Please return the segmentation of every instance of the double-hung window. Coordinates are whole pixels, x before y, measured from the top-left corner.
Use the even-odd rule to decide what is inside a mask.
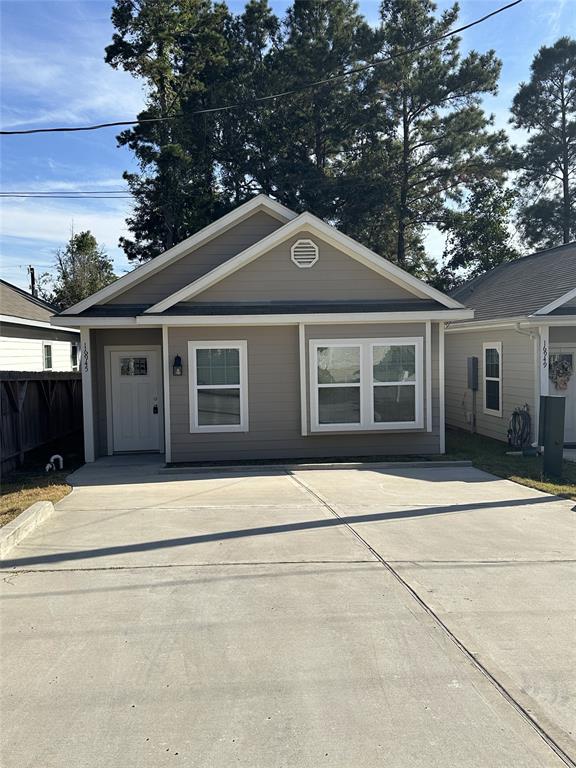
[[[52,370],[53,366],[52,353],[52,344],[44,342],[43,345],[43,370]]]
[[[483,343],[484,375],[484,412],[491,415],[502,416],[502,346],[500,342]]]
[[[222,342],[189,342],[189,369],[191,417],[190,428],[192,432],[239,432],[248,431],[247,369],[247,345],[245,341]]]
[[[310,342],[311,400],[311,421],[312,431],[383,430],[390,429],[417,428],[423,427],[423,338],[412,338],[389,339],[317,340]]]

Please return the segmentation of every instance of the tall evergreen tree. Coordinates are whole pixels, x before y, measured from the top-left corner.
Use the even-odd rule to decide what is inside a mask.
[[[220,214],[220,202],[215,171],[214,149],[216,129],[212,119],[203,115],[191,116],[193,110],[212,106],[218,99],[218,84],[222,81],[221,70],[225,66],[227,45],[222,31],[229,12],[223,5],[213,6],[209,0],[115,0],[111,17],[116,31],[106,51],[106,61],[114,67],[122,68],[143,80],[147,93],[147,108],[138,116],[141,122],[133,128],[122,132],[118,138],[119,144],[131,148],[139,162],[140,173],[124,173],[135,199],[134,214],[127,220],[134,237],[121,239],[121,244],[130,260],[145,260],[170,247]],[[168,118],[158,122],[144,122],[151,118]],[[177,117],[183,113],[187,115],[185,119]]]
[[[355,224],[345,220],[345,226],[361,233],[372,230],[378,239],[373,247],[402,266],[417,271],[423,266],[423,231],[427,224],[444,224],[446,199],[460,200],[467,184],[481,177],[494,173],[506,142],[505,133],[492,130],[492,122],[481,107],[482,95],[496,93],[500,64],[493,51],[482,54],[472,51],[463,58],[459,52],[459,38],[453,37],[437,42],[413,53],[407,52],[444,35],[452,28],[458,18],[458,6],[454,5],[437,17],[435,3],[430,0],[383,0],[380,10],[381,26],[377,33],[380,39],[379,53],[383,57],[392,57],[393,61],[375,68],[371,85],[373,98],[381,105],[375,121],[382,120],[382,134],[369,125],[370,137],[360,155],[360,161],[353,164],[355,173],[360,173],[371,181],[373,189],[364,211],[354,212]],[[385,130],[390,123],[395,127],[392,132]],[[386,220],[386,230],[377,224]]]
[[[267,115],[265,141],[259,152],[260,162],[254,167],[255,179],[259,185],[296,210],[307,209],[325,218],[334,218],[338,187],[335,167],[341,154],[351,143],[361,121],[362,109],[357,79],[352,77],[339,79],[275,100]],[[295,0],[287,12],[281,33],[280,44],[271,59],[272,91],[284,91],[338,75],[372,56],[375,50],[369,25],[359,13],[357,3],[352,0]]]
[[[231,77],[247,107],[227,114],[222,123],[238,141],[229,143],[224,136],[225,175],[235,195],[235,184],[251,191],[264,191],[297,210],[307,209],[327,218],[334,218],[339,187],[336,168],[341,153],[350,145],[362,119],[362,107],[357,78],[344,78],[292,93],[303,85],[331,78],[369,58],[375,50],[370,27],[359,13],[357,3],[352,0],[296,0],[288,10],[282,24],[271,15],[266,3],[252,0],[235,27],[237,53],[230,62],[244,61],[243,74],[238,78]],[[249,107],[251,97],[279,92],[288,95]]]
[[[541,48],[532,62],[530,82],[521,84],[513,102],[511,122],[518,128],[526,129],[529,133],[529,139],[519,152],[522,182],[526,190],[519,217],[527,244],[532,248],[549,247],[576,238],[576,204],[574,187],[576,175],[576,40],[563,36],[552,46]]]
[[[518,258],[520,254],[512,243],[512,214],[517,195],[513,189],[504,187],[499,180],[485,178],[476,181],[470,185],[464,205],[460,209],[447,212],[445,228],[448,233],[443,257],[444,265],[435,280],[435,284],[442,289],[452,288],[460,282],[486,272],[504,262]]]

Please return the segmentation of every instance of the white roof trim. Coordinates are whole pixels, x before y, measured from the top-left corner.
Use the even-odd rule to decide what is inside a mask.
[[[113,283],[65,310],[62,314],[78,314],[96,304],[105,302],[161,270],[166,266],[191,252],[255,213],[259,211],[264,211],[275,218],[285,223],[295,218],[297,214],[279,203],[264,195],[260,194],[178,244],[158,256],[119,278]]]
[[[7,323],[41,328],[55,330],[62,330],[68,332],[79,332],[76,328],[54,325],[49,321],[44,321],[34,320],[26,318],[22,318],[15,316],[0,314],[0,323]]]
[[[469,332],[475,332],[510,328],[514,329],[518,327],[527,328],[537,328],[541,326],[576,326],[576,316],[555,316],[551,317],[547,316],[529,315],[502,318],[487,320],[476,320],[469,322],[456,321],[447,325],[445,329],[446,333]]]
[[[261,256],[275,246],[302,230],[309,230],[367,267],[421,298],[432,298],[447,307],[461,309],[463,305],[421,281],[318,218],[307,212],[298,216],[277,230],[230,259],[210,272],[149,308],[145,313],[155,313],[162,312],[183,300],[192,298]]]
[[[83,327],[111,327],[116,328],[142,326],[155,327],[172,326],[225,326],[229,327],[250,325],[255,326],[296,325],[303,323],[310,325],[319,324],[323,325],[365,323],[402,323],[406,322],[423,324],[427,321],[447,321],[451,319],[470,319],[473,315],[473,310],[462,308],[449,310],[348,313],[309,313],[248,315],[207,315],[203,316],[191,315],[161,316],[139,315],[135,317],[116,318],[112,317],[86,317],[65,318],[64,322],[74,322]]]
[[[562,306],[569,301],[574,298],[576,298],[576,287],[575,287],[557,299],[545,306],[535,312],[534,315],[547,315],[556,309]]]

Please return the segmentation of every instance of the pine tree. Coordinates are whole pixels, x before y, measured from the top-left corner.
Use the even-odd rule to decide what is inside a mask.
[[[530,82],[521,84],[513,102],[511,122],[518,128],[526,129],[530,136],[519,152],[519,163],[521,170],[521,184],[526,190],[520,209],[519,219],[527,243],[531,248],[548,247],[576,238],[576,205],[574,189],[576,169],[576,40],[563,36],[553,46],[541,48],[532,62]]]
[[[146,260],[169,248],[219,215],[221,211],[213,149],[216,131],[214,120],[202,115],[190,115],[194,110],[211,106],[218,100],[217,85],[226,62],[227,45],[222,30],[229,14],[224,5],[213,6],[209,0],[116,0],[112,13],[112,20],[116,31],[106,51],[106,61],[114,67],[120,67],[143,80],[148,94],[146,109],[138,116],[141,121],[152,118],[169,118],[158,122],[142,122],[118,136],[119,145],[130,147],[139,162],[140,173],[124,173],[135,200],[134,212],[127,222],[134,237],[120,239],[129,260]]]
[[[423,231],[427,224],[444,225],[447,199],[461,200],[467,184],[492,173],[503,158],[505,133],[492,131],[492,122],[481,107],[482,95],[496,93],[500,64],[493,51],[482,54],[471,50],[464,58],[459,53],[459,38],[451,37],[413,53],[405,53],[447,33],[454,25],[458,16],[458,5],[453,6],[437,17],[433,0],[383,0],[380,10],[381,26],[377,33],[380,39],[379,53],[381,57],[395,57],[392,62],[375,68],[370,88],[379,107],[369,129],[369,138],[353,171],[367,175],[374,186],[364,213],[356,217],[355,230],[373,231],[378,238],[373,247],[405,268],[417,271],[423,266]],[[386,221],[386,233],[382,232],[381,221]],[[378,120],[383,126],[378,133]]]
[[[512,214],[516,199],[515,190],[504,186],[501,181],[487,178],[478,180],[471,185],[463,207],[459,210],[448,211],[445,228],[449,231],[444,252],[444,265],[435,282],[438,288],[448,289],[465,280],[486,272],[504,262],[519,258],[520,254],[512,243]]]

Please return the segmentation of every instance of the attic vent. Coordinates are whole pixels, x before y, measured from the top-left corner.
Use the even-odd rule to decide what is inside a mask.
[[[299,268],[310,268],[317,262],[319,257],[317,245],[312,241],[308,239],[300,239],[291,247],[291,259]]]

